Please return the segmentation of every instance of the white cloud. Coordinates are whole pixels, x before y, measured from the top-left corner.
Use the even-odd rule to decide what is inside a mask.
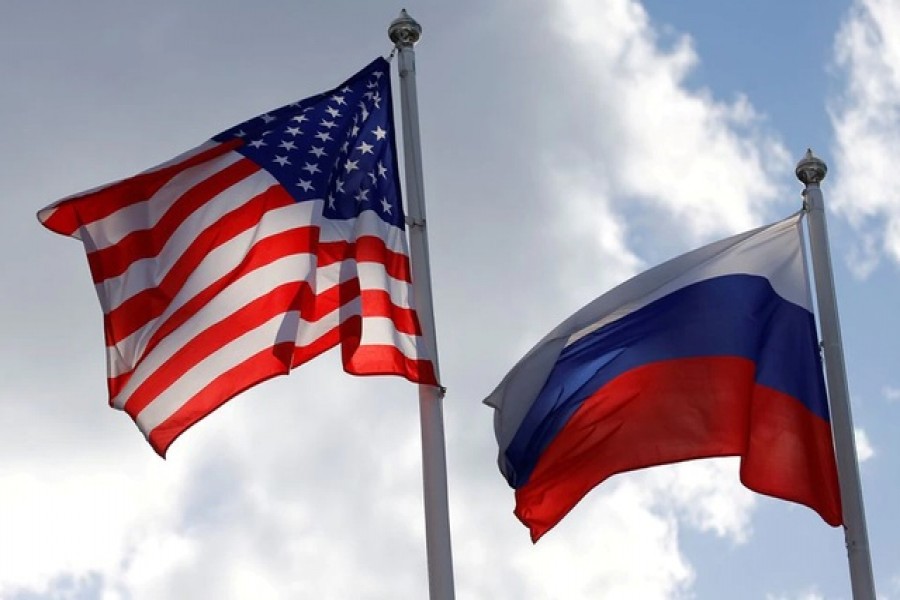
[[[600,240],[610,230],[612,239],[597,249],[601,256],[623,256],[621,264],[632,269],[637,263],[624,244],[630,234],[646,247],[680,248],[759,224],[777,197],[776,179],[791,169],[786,148],[765,128],[765,121],[744,96],[727,102],[716,99],[708,90],[690,90],[685,80],[699,61],[689,37],[681,36],[670,50],[661,49],[657,33],[641,4],[626,0],[599,3],[582,0],[562,1],[556,22],[561,36],[567,41],[572,80],[562,101],[573,106],[570,113],[578,116],[562,130],[569,139],[569,147],[554,167],[569,177],[571,193],[562,197],[593,198],[599,220],[611,222],[608,229],[596,228],[595,237]],[[570,224],[585,214],[580,202],[565,217]],[[627,215],[630,228],[623,224]],[[786,207],[775,212],[787,213]]]
[[[57,467],[12,469],[12,474],[0,478],[0,512],[4,537],[0,547],[0,562],[4,565],[0,588],[0,595],[16,589],[47,591],[61,577],[93,573],[107,577],[114,574],[119,567],[117,557],[127,556],[133,544],[142,544],[148,532],[167,531],[174,515],[174,507],[167,507],[164,502],[172,482],[158,471],[139,469],[103,469],[82,461],[61,459]],[[149,552],[135,566],[143,572],[155,571],[182,557],[171,552]],[[167,543],[166,550],[175,550],[175,544]]]
[[[857,458],[860,463],[864,462],[872,458],[876,455],[875,449],[872,445],[866,432],[860,427],[854,427],[854,434],[855,442],[857,453]]]
[[[666,510],[682,517],[686,522],[700,531],[711,532],[737,543],[746,542],[751,533],[750,517],[756,504],[756,495],[741,484],[739,476],[739,457],[730,457],[686,462],[647,471],[645,483],[658,500],[656,506],[657,510]]]
[[[678,524],[676,519],[652,509],[655,501],[646,487],[627,480],[606,485],[603,490],[593,493],[576,509],[580,514],[571,513],[559,530],[548,534],[527,556],[520,556],[522,573],[528,578],[528,589],[538,592],[532,597],[585,598],[607,597],[616,598],[684,598],[695,574],[678,547]]]
[[[844,84],[842,94],[831,99],[830,114],[835,133],[834,186],[828,196],[828,204],[848,219],[861,236],[849,258],[849,263],[857,276],[865,277],[873,270],[882,255],[900,264],[900,194],[896,190],[893,162],[900,152],[900,5],[890,0],[855,0],[835,37],[835,61]]]

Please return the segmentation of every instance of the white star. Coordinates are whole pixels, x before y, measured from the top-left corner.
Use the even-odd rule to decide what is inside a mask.
[[[350,132],[348,136],[348,138],[353,137],[355,138],[359,133],[359,128],[358,126],[354,125]]]
[[[335,207],[335,197],[331,194],[329,194],[327,199],[329,208],[334,209]]]
[[[292,116],[292,120],[301,123],[308,120],[304,113],[293,117]]]
[[[347,142],[344,142],[341,147],[341,152],[343,153],[347,153],[348,151],[349,146]]]
[[[294,136],[298,135],[302,135],[302,130],[298,127],[287,127],[286,129],[286,133],[291,135]]]
[[[313,154],[318,158],[320,158],[327,155],[324,151],[324,147],[311,147],[311,148],[308,153],[312,153]]]
[[[268,114],[264,114],[259,117],[263,119],[263,121],[267,124],[275,120],[277,118]]]
[[[373,76],[377,79],[381,79],[380,78],[383,74],[383,72],[379,71],[375,71],[377,72],[373,72]]]
[[[235,138],[236,137],[245,137],[246,135],[246,133],[242,130],[240,130],[234,133]]]
[[[302,188],[303,188],[304,191],[309,192],[312,187],[313,187],[311,181],[307,180],[300,179],[298,183],[296,185]]]
[[[249,143],[249,145],[255,148],[259,148],[263,146],[267,145],[263,140],[259,139],[260,140],[254,140]]]
[[[285,150],[289,150],[296,149],[296,147],[293,141],[283,140],[279,145],[279,147],[281,147],[285,149]]]
[[[320,124],[321,127],[325,127],[329,129],[330,129],[337,126],[335,122],[333,121],[327,121],[323,119],[321,123]]]
[[[383,129],[379,125],[372,132],[376,137],[377,140],[381,140],[385,138],[387,131]]]
[[[315,137],[325,142],[333,139],[332,138],[331,135],[327,132],[320,132],[315,135]]]
[[[373,103],[376,108],[380,108],[380,103],[381,99],[380,94],[376,93],[373,98]]]
[[[336,191],[343,193],[346,193],[344,187],[344,181],[340,179],[337,179],[335,183],[335,187]]]
[[[281,166],[285,166],[291,164],[288,159],[287,157],[277,156],[276,155],[272,162],[275,162],[281,165]]]
[[[348,160],[345,164],[345,170],[349,173],[353,171],[358,169],[358,161],[354,161]]]
[[[391,214],[391,204],[384,198],[382,198],[381,202],[384,214]]]
[[[361,112],[362,120],[364,121],[368,119],[369,113],[366,106],[363,102],[360,102],[359,105]]]
[[[372,185],[374,186],[377,182],[377,177],[374,172],[369,172],[368,175],[372,181]]]
[[[313,174],[321,171],[317,165],[318,164],[310,163],[305,163],[304,167],[301,169],[307,171],[311,174]]]
[[[345,105],[345,100],[343,96],[335,95],[330,98],[339,105]],[[335,116],[337,115],[332,115]]]
[[[356,149],[361,151],[362,154],[373,153],[372,150],[374,146],[371,145],[363,141],[360,145],[356,147]]]
[[[344,93],[348,93],[352,92],[352,88],[351,88],[348,86],[343,87],[340,91]]]
[[[382,177],[386,178],[387,168],[386,169],[380,161],[377,166],[379,176]]]
[[[327,107],[326,110],[331,116],[332,118],[336,118],[340,116],[342,114],[338,110],[332,107]]]
[[[356,196],[355,197],[358,202],[361,202],[369,200],[368,199],[367,195],[369,190],[365,189],[360,189]]]

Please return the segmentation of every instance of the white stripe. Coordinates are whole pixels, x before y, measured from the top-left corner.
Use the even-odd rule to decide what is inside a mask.
[[[395,347],[409,359],[415,360],[427,356],[423,339],[419,336],[403,333],[397,330],[392,320],[385,317],[371,317],[363,319],[363,327],[360,346],[373,345],[386,345]]]
[[[313,290],[319,295],[340,282],[359,277],[362,289],[386,290],[396,306],[409,309],[409,284],[391,278],[381,264],[372,263],[339,262],[313,270],[313,255],[301,254],[287,256],[246,274],[224,289],[206,305],[158,344],[143,360],[125,387],[114,400],[114,405],[121,407],[138,386],[186,343],[195,336],[257,298],[288,282],[315,279]],[[191,298],[176,298],[163,315],[113,346],[107,348],[109,377],[113,378],[132,370],[141,358],[152,336],[178,308]],[[359,312],[358,306],[338,310]]]
[[[153,430],[189,401],[215,378],[261,351],[271,347],[276,343],[292,341],[293,333],[290,329],[281,327],[287,315],[280,314],[258,327],[247,332],[203,359],[191,368],[188,372],[150,402],[137,416],[135,422],[147,438]]]
[[[44,223],[53,216],[61,204],[76,199],[91,195],[99,192],[133,178],[129,177],[101,185],[63,198],[42,209],[38,213],[38,217],[41,222]],[[210,140],[197,147],[181,154],[170,160],[142,172],[141,174],[148,174],[162,169],[188,160],[199,154],[219,145],[220,143]],[[79,228],[71,236],[77,239],[82,239],[82,232],[83,228]]]
[[[285,257],[248,273],[223,290],[200,310],[164,339],[144,357],[127,384],[115,399],[114,405],[120,408],[139,385],[188,342],[211,326],[228,317],[257,298],[266,294],[282,284],[298,280],[297,275],[309,273],[311,268],[311,254],[299,254]],[[119,344],[115,363],[110,363],[110,377],[114,377],[132,368],[143,354],[147,344],[158,327],[164,323],[166,319],[157,319]]]
[[[136,261],[120,276],[96,284],[98,294],[105,300],[104,307],[109,306],[105,313],[109,313],[131,297],[145,290],[157,287],[168,274],[173,265],[187,250],[191,243],[218,218],[220,212],[229,212],[239,201],[230,197],[227,191],[222,193],[228,202],[213,201],[199,213],[204,213],[188,220],[175,233],[158,256]],[[196,267],[173,301],[176,308],[233,269],[258,241],[291,229],[308,225],[317,208],[312,202],[289,205],[271,210],[264,214],[257,224],[211,251]],[[256,184],[244,180],[235,187],[241,187],[240,191],[250,192]]]
[[[388,292],[393,304],[402,308],[411,308],[410,300],[411,288],[407,282],[390,277],[381,263],[356,263],[355,271],[352,262],[336,263],[316,269],[314,273],[310,273],[312,255],[302,254],[285,257],[249,273],[221,291],[217,297],[169,336],[178,335],[179,331],[190,328],[197,333],[207,326],[203,323],[215,323],[233,312],[233,306],[242,306],[253,299],[280,284],[295,281],[307,280],[316,293],[320,294],[343,281],[359,276],[361,289],[383,290]],[[151,321],[113,346],[107,346],[108,376],[112,378],[132,370],[140,359],[153,335],[176,311],[193,297],[194,293],[178,294],[160,317]],[[215,267],[202,266],[194,273],[199,274],[210,273],[211,283],[221,276]],[[200,282],[195,291],[203,290],[208,283]],[[261,288],[262,282],[272,282],[272,288]],[[157,346],[152,354],[160,353],[161,347]],[[229,299],[222,308],[224,297]],[[216,257],[209,255],[215,261]]]
[[[423,347],[420,336],[403,333],[397,330],[392,320],[386,317],[363,317],[360,346],[371,345],[390,345],[395,346],[407,357],[414,360],[423,357]],[[357,297],[351,300],[314,322],[304,320],[300,320],[295,340],[296,346],[305,347],[315,343],[318,339],[350,318],[361,315],[361,299]]]
[[[144,201],[129,205],[100,220],[85,224],[82,228],[85,246],[89,252],[104,249],[119,243],[126,236],[134,232],[153,228],[172,206],[179,199],[188,191],[242,159],[240,154],[230,152],[181,172],[164,185],[154,194]]]
[[[796,216],[761,229],[731,237],[716,243],[715,252],[703,252],[712,246],[700,248],[647,271],[602,296],[574,315],[589,316],[594,322],[571,333],[566,345],[573,343],[582,337],[678,290],[715,277],[736,274],[756,275],[766,278],[781,297],[812,312],[808,283],[804,268],[799,218]],[[617,297],[607,300],[613,293]],[[726,245],[723,250],[718,245]]]
[[[372,211],[364,211],[355,219],[346,220],[330,219],[324,219],[321,225],[321,241],[325,242],[342,241],[354,241],[364,237],[376,237],[382,239],[389,250],[397,253],[408,254],[405,231],[386,222]]]
[[[261,171],[226,190],[188,218],[173,234],[158,256],[136,261],[121,275],[103,281],[95,285],[103,310],[107,314],[141,291],[156,287],[161,283],[173,265],[187,250],[198,234],[217,221],[220,217],[243,204],[272,185],[279,185],[267,172]],[[263,216],[256,228],[250,229],[215,249],[209,256],[221,257],[218,263],[204,261],[196,270],[205,272],[203,278],[187,280],[198,292],[229,271],[233,266],[221,271],[207,271],[211,264],[228,265],[229,261],[223,257],[243,257],[253,243],[274,234],[316,223],[320,224],[320,242],[347,241],[339,235],[373,236],[383,238],[389,250],[399,254],[407,255],[405,232],[387,224],[379,218],[370,216],[361,220],[355,232],[344,222],[335,223],[331,220],[322,218],[322,201],[317,200],[293,204],[270,211]]]
[[[157,360],[153,363],[159,365],[169,358],[181,345],[173,339],[185,338],[187,331],[193,331],[195,335],[207,327],[233,313],[232,306],[241,306],[264,292],[259,281],[271,279],[263,269],[281,269],[299,281],[302,270],[310,268],[309,255],[293,255],[279,260],[285,266],[279,267],[273,263],[244,276],[225,289],[211,302],[169,335],[174,341],[158,345],[150,354]],[[358,263],[356,272],[344,267],[353,263],[335,263],[316,270],[316,288],[320,294],[344,280],[359,276],[362,286],[368,281],[362,289],[387,291],[392,303],[401,308],[410,309],[411,287],[404,281],[391,278],[382,265],[375,263]],[[141,358],[150,340],[155,333],[177,309],[173,307],[165,311],[161,317],[152,321],[115,345],[106,347],[109,378],[114,378],[132,370]],[[334,320],[323,332],[336,325]],[[118,397],[122,398],[123,390]]]
[[[154,333],[168,318],[198,294],[232,270],[257,242],[290,229],[306,226],[319,209],[313,201],[277,208],[265,214],[256,229],[246,231],[212,251],[194,270],[162,314],[123,339],[114,347],[107,348],[110,378],[131,370]],[[406,282],[389,277],[382,263],[363,262],[353,263],[349,261],[317,268],[312,278],[309,265],[304,263],[306,270],[286,271],[284,281],[307,280],[318,293],[342,281],[359,276],[362,289],[386,289],[397,306],[410,308],[410,287]],[[149,281],[149,277],[162,278],[166,273],[155,273],[155,263],[149,260],[139,261],[143,269],[131,269],[122,277],[109,280],[96,286],[103,306],[112,304],[116,307],[140,291],[156,285],[157,281]],[[232,293],[227,288],[219,293]]]
[[[201,360],[168,388],[151,401],[137,416],[136,423],[148,438],[152,430],[172,415],[218,376],[258,353],[278,343],[291,341],[293,326],[285,326],[286,322],[297,321],[297,313],[293,311],[275,316],[262,325],[244,334]],[[397,333],[390,321],[382,318],[366,319],[364,325],[363,344],[384,344],[395,345],[409,358],[414,360],[421,357],[416,348],[422,343],[420,338]],[[300,346],[310,344],[338,325],[340,320],[358,314],[358,310],[352,311],[336,310],[316,323],[307,323],[300,321],[298,329],[300,333],[294,342]]]

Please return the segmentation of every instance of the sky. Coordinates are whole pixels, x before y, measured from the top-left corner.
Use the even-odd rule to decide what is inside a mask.
[[[787,216],[800,207],[802,189],[793,168],[809,146],[829,165],[823,184],[878,598],[900,599],[900,381],[895,340],[900,332],[900,197],[891,181],[890,155],[900,155],[900,5],[887,0],[710,3],[697,0],[499,0],[440,3],[420,1],[405,4],[425,30],[415,52],[437,336],[442,375],[456,597],[467,599],[524,600],[619,598],[809,600],[851,598],[843,535],[805,507],[751,493],[738,483],[736,459],[697,461],[615,476],[594,490],[536,546],[512,513],[514,496],[497,469],[491,410],[480,402],[529,347],[572,312],[631,275],[700,244]],[[364,599],[427,598],[417,391],[400,378],[356,378],[343,374],[333,353],[243,393],[178,439],[163,461],[151,450],[128,416],[107,406],[101,314],[80,243],[42,229],[34,213],[58,198],[137,173],[261,112],[331,88],[391,48],[385,29],[403,6],[382,2],[293,2],[85,0],[79,3],[4,0],[0,39],[6,60],[0,62],[0,274],[0,599],[5,600],[94,600],[347,598]]]

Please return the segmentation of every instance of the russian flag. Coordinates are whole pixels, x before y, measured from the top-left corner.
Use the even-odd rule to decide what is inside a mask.
[[[510,372],[484,402],[495,409],[495,431],[499,446],[499,467],[516,494],[515,514],[530,530],[534,542],[558,523],[589,491],[612,475],[645,467],[715,456],[741,456],[740,479],[751,490],[809,506],[833,527],[843,523],[829,414],[798,213],[783,221],[707,245],[644,272],[588,304],[547,335]]]

